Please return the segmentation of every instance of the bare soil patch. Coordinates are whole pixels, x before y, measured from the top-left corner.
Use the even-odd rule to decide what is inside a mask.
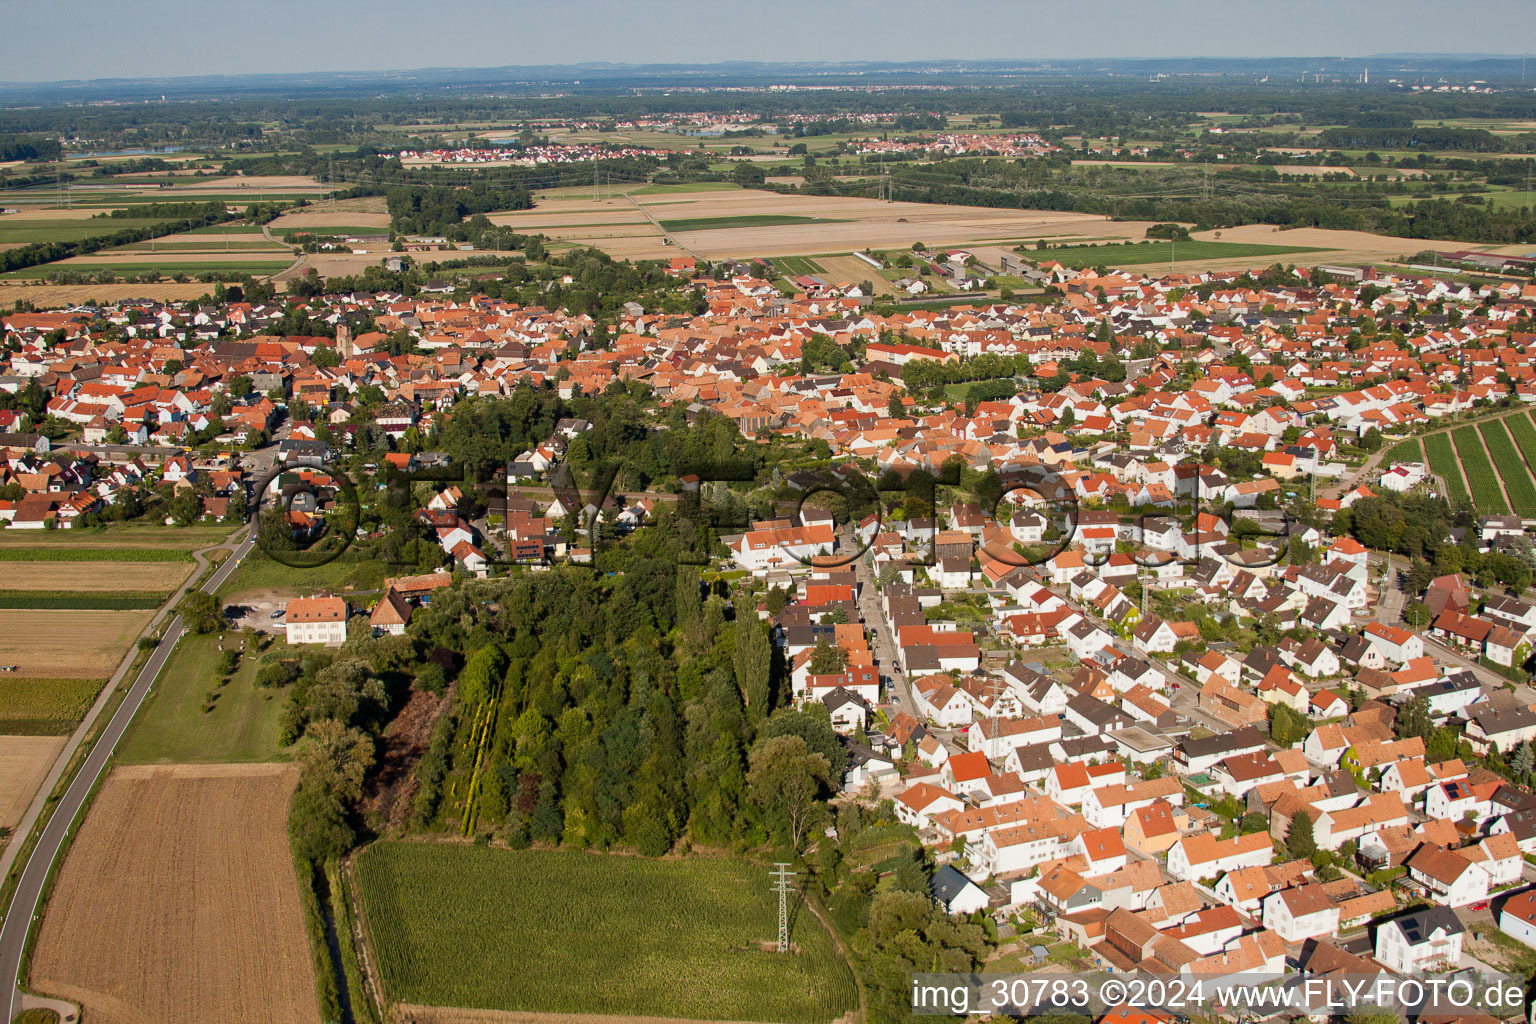
[[[370,812],[382,814],[389,823],[391,830],[402,830],[416,785],[413,771],[416,764],[427,750],[436,721],[447,705],[447,700],[413,688],[408,701],[384,732],[379,753],[379,767],[370,777],[369,790],[365,795],[365,805]]]
[[[16,826],[56,758],[67,740],[68,736],[0,736],[0,826],[11,828]]]
[[[297,883],[285,828],[287,804],[298,774],[293,765],[216,765],[118,768],[104,784],[62,868],[36,943],[31,979],[36,989],[80,1002],[88,1019],[107,1024],[206,1024],[213,1021],[239,1021],[243,1024],[315,1024],[319,1017]]]
[[[0,664],[17,665],[17,675],[56,678],[105,678],[110,676],[154,613],[150,609],[129,611],[0,609]]]

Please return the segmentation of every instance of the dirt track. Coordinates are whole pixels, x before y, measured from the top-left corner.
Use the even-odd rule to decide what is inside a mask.
[[[299,894],[285,827],[287,805],[298,771],[293,765],[256,765],[120,767],[106,780],[62,868],[37,941],[31,976],[35,989],[81,1003],[87,1019],[100,1024],[202,1024],[225,1021],[246,1024],[314,1024],[319,1017]]]

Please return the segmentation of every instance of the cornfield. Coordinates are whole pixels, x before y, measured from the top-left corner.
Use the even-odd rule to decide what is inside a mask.
[[[776,954],[777,906],[765,869],[735,859],[658,860],[555,850],[512,850],[456,844],[380,841],[356,858],[360,891],[387,997],[391,1002],[515,1011],[825,1024],[858,1005],[853,975],[818,919],[798,898],[791,900],[791,954]]]

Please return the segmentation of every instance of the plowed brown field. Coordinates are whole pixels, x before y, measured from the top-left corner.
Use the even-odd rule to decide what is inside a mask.
[[[31,974],[33,989],[79,1002],[87,1019],[100,1024],[315,1024],[319,1016],[297,882],[286,831],[287,804],[298,774],[292,764],[117,767],[103,786],[63,866],[38,937]]]

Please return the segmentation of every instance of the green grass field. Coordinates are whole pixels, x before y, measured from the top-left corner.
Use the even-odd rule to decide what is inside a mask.
[[[31,608],[57,610],[127,610],[157,608],[167,600],[170,593],[12,590],[0,590],[0,608],[7,609]]]
[[[1536,516],[1536,486],[1533,482],[1529,468],[1501,421],[1492,420],[1479,424],[1479,428],[1500,478],[1504,484],[1512,511],[1523,516]]]
[[[344,557],[316,567],[293,567],[275,561],[254,549],[233,572],[220,591],[220,595],[228,596],[271,590],[288,592],[300,596],[324,589],[340,591],[376,591],[381,589],[384,577],[407,574],[409,567],[388,565],[375,559]]]
[[[1526,412],[1520,412],[1504,418],[1503,423],[1510,432],[1516,444],[1525,458],[1528,466],[1536,466],[1536,427]]]
[[[232,533],[236,526],[223,523],[199,523],[183,527],[164,525],[161,521],[139,521],[109,523],[98,527],[63,530],[0,530],[0,552],[13,547],[42,548],[122,548],[127,547],[180,548],[183,552],[220,543]],[[110,555],[92,556],[110,560]],[[148,560],[167,560],[162,557]]]
[[[1040,252],[1031,251],[1031,259],[1054,260],[1068,266],[1130,266],[1215,259],[1244,259],[1252,257],[1275,257],[1287,254],[1325,251],[1314,247],[1284,246],[1206,241],[1191,241],[1174,244],[1166,241],[1153,241],[1091,246],[1068,246]]]
[[[747,214],[732,216],[686,218],[660,221],[662,228],[670,232],[694,231],[746,227],[760,227],[799,224],[840,222],[832,219],[795,215],[771,214]]]
[[[726,182],[694,182],[669,185],[649,185],[627,191],[629,195],[636,196],[660,195],[739,190],[741,186]]]
[[[812,258],[800,256],[773,257],[774,268],[781,273],[797,276],[802,275],[817,275],[825,273],[824,269]]]
[[[0,734],[61,735],[69,733],[85,714],[105,683],[104,679],[52,679],[0,676]]]
[[[793,955],[778,955],[767,946],[776,940],[776,902],[769,890],[767,869],[732,859],[657,860],[569,851],[503,849],[469,845],[379,841],[356,858],[361,894],[387,997],[392,1002],[537,1012],[824,1024],[858,1006],[854,978],[827,931],[797,899],[792,919]]]
[[[1481,436],[1475,426],[1469,425],[1453,429],[1452,434],[1461,464],[1472,498],[1478,509],[1486,514],[1508,514],[1509,507],[1487,454],[1482,445]]]
[[[239,234],[247,234],[260,231],[259,227],[243,221],[208,225],[190,230],[187,234],[206,235]]]
[[[135,218],[94,218],[86,219],[28,220],[0,217],[0,243],[72,242],[94,237],[109,235],[126,229],[154,227],[162,220]]]
[[[118,750],[118,758],[125,763],[210,763],[285,760],[291,755],[279,745],[279,712],[287,699],[287,688],[256,688],[254,684],[258,658],[244,656],[228,684],[220,686],[217,671],[219,644],[218,634],[186,635],[178,645]],[[240,633],[225,633],[225,643],[239,646]],[[279,640],[269,650],[284,650]],[[212,709],[203,710],[212,698]]]
[[[1447,497],[1453,501],[1470,500],[1470,496],[1462,477],[1460,464],[1449,434],[1440,433],[1426,436],[1423,441],[1431,472],[1439,476],[1444,480],[1447,491]]]
[[[154,562],[171,561],[192,561],[188,549],[143,547],[127,548],[81,547],[56,547],[45,545],[18,545],[14,546],[0,546],[0,562],[17,561],[56,561],[60,562],[83,561]]]
[[[318,236],[380,236],[389,234],[389,227],[371,226],[327,226],[273,228],[272,233],[277,236],[287,238],[297,234],[306,234]]]
[[[1393,462],[1424,462],[1425,458],[1420,440],[1416,438],[1411,438],[1394,444],[1384,456],[1384,463],[1389,466]]]
[[[223,242],[215,237],[205,241],[169,241],[141,242],[105,250],[114,254],[171,254],[181,256],[190,253],[205,253],[215,255],[226,252],[247,252],[286,253],[290,251],[278,243],[258,239]]]

